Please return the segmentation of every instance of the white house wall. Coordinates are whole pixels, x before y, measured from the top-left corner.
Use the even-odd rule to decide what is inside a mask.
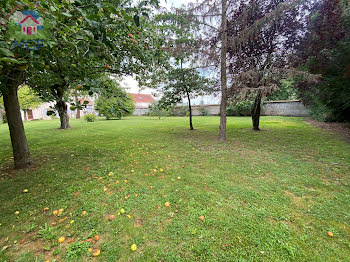
[[[216,94],[212,95],[206,95],[198,97],[194,99],[191,99],[191,105],[216,105],[220,104],[221,100],[221,96],[219,95],[215,95]],[[188,105],[188,103],[187,98],[183,98],[183,105]]]

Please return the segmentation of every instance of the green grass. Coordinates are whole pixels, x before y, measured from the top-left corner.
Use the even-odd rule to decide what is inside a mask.
[[[300,118],[263,117],[261,123],[262,132],[251,132],[251,120],[247,118],[228,118],[228,143],[217,143],[219,117],[194,117],[195,131],[188,131],[188,118],[161,118],[134,117],[118,121],[99,121],[92,123],[76,120],[71,120],[72,130],[58,130],[58,121],[41,121],[24,123],[35,167],[29,170],[11,171],[12,155],[7,125],[0,125],[0,221],[0,261],[43,261],[47,259],[54,261],[135,261],[350,261],[350,146],[327,132],[314,128]],[[99,257],[93,259],[89,248],[102,250]],[[101,237],[100,241],[81,242],[96,235]],[[52,211],[64,208],[60,217],[53,216]],[[67,239],[60,245],[57,240],[61,235]],[[138,247],[135,252],[130,251],[130,246],[135,243]],[[112,213],[117,217],[112,222],[107,219]],[[333,238],[327,236],[327,230],[335,233]],[[122,207],[126,213],[117,215]],[[200,215],[206,216],[204,222],[199,219]],[[164,202],[170,202],[171,207],[165,207]],[[29,193],[22,193],[23,189],[28,189]],[[88,211],[84,217],[81,211]],[[55,221],[57,226],[50,226]],[[62,223],[58,221],[67,217]]]

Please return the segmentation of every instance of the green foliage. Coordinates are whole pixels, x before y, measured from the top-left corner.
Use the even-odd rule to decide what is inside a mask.
[[[153,103],[149,105],[149,115],[152,116],[156,116],[160,119],[162,117],[164,117],[168,115],[168,113],[165,109],[160,106],[159,102],[153,102]]]
[[[187,99],[189,95],[192,98],[209,93],[212,83],[210,80],[203,76],[195,69],[184,68],[180,67],[181,68],[175,68],[168,72],[167,79],[163,83],[160,89],[163,95],[159,102],[163,108],[168,108],[177,104],[181,102],[184,97]]]
[[[96,101],[96,110],[98,110],[100,114],[104,115],[107,119],[116,118],[120,119],[126,116],[132,115],[135,110],[135,104],[131,96],[121,89],[119,84],[112,80],[108,81],[109,89],[101,89],[98,99]]]
[[[6,113],[0,106],[0,110],[2,114],[2,123],[7,123],[7,118]]]
[[[54,228],[49,226],[48,223],[45,223],[44,226],[41,226],[38,232],[38,236],[46,240],[53,240],[57,238],[56,234],[54,233],[55,229]]]
[[[303,60],[305,69],[312,73],[322,75],[318,84],[309,86],[301,81],[298,84],[299,93],[305,103],[310,109],[312,114],[316,119],[324,121],[346,121],[350,122],[350,29],[350,7],[346,1],[338,1],[325,0],[319,6],[312,18],[309,27],[310,32],[303,45],[302,54],[306,54]]]
[[[36,226],[33,222],[32,224],[26,225],[24,229],[24,233],[28,233],[34,231],[34,230],[36,227]]]
[[[266,98],[267,101],[290,100],[293,100],[298,99],[297,91],[294,87],[293,85],[294,81],[292,80],[283,79],[282,81],[281,79],[281,84],[279,89],[268,96]]]
[[[230,103],[227,108],[226,114],[228,115],[226,116],[250,116],[251,114],[251,112],[254,102],[253,100],[244,100],[234,103]]]
[[[94,122],[96,119],[96,115],[94,114],[88,114],[84,115],[84,120],[88,122]]]
[[[84,243],[78,242],[74,242],[68,246],[66,253],[66,257],[71,260],[71,259],[77,259],[86,254],[88,250],[91,246],[91,243],[83,242]],[[73,260],[75,261],[77,260]]]
[[[199,47],[198,39],[195,37],[198,32],[198,25],[191,22],[183,9],[177,9],[175,13],[165,12],[160,14],[155,17],[157,31],[162,41],[165,56],[153,70],[149,74],[145,73],[138,76],[139,80],[141,86],[146,86],[157,89],[163,95],[159,102],[160,107],[170,111],[170,115],[177,116],[185,116],[189,109],[181,111],[175,108],[177,104],[181,103],[183,99],[189,100],[211,92],[213,83],[206,75],[191,66],[196,62],[195,54]]]
[[[183,106],[173,106],[169,108],[169,115],[172,116],[187,116],[188,108],[189,107]]]
[[[208,109],[204,107],[200,107],[199,110],[201,116],[207,116],[209,113]]]
[[[37,96],[31,88],[26,85],[23,86],[18,89],[18,98],[20,106],[21,109],[24,110],[33,109],[38,107],[42,102],[42,101],[39,96]]]

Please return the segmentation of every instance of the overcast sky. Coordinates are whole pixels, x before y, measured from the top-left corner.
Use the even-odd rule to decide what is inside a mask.
[[[126,90],[126,91],[130,93],[135,93],[150,94],[155,91],[151,89],[146,89],[139,92],[139,87],[137,81],[130,76],[129,77],[125,77],[121,84]],[[195,0],[170,0],[164,1],[166,0],[161,0],[160,3],[161,6],[166,8],[169,9],[172,7],[179,7],[184,4],[190,3],[191,2],[195,2]]]

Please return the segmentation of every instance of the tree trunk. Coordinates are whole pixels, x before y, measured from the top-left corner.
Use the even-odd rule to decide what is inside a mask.
[[[257,131],[261,130],[259,128],[260,115],[261,111],[261,106],[262,92],[259,88],[258,93],[255,99],[255,100],[251,113],[252,114],[253,130]]]
[[[189,112],[190,126],[190,130],[194,130],[192,120],[192,111],[190,97],[188,89],[186,85],[184,86],[188,101]],[[180,64],[181,71],[183,68],[183,62],[181,59]],[[185,82],[185,78],[183,74],[183,82]]]
[[[23,110],[24,116],[24,121],[25,121],[29,120],[27,118],[27,110]]]
[[[188,92],[188,90],[186,87],[186,91],[188,102],[189,111],[190,125],[190,130],[194,130],[192,120],[192,110],[190,96]]]
[[[80,119],[81,115],[80,117],[80,110],[78,109],[77,108],[76,119]]]
[[[227,20],[226,22],[227,16],[227,0],[222,0],[221,34],[222,45],[221,48],[221,93],[220,116],[219,139],[219,141],[226,141],[226,118],[227,98],[227,75],[226,66],[227,44]]]
[[[77,107],[76,110],[77,110],[76,115],[76,119],[80,119],[81,115],[80,114],[80,110],[77,105],[78,105],[78,99],[76,95],[75,100],[75,102]]]
[[[58,99],[60,100],[56,101],[56,107],[58,108],[58,112],[60,117],[60,120],[61,124],[60,129],[66,129],[70,128],[69,121],[69,117],[67,111],[67,104],[62,100],[64,99]]]
[[[7,88],[7,92],[3,92],[3,97],[4,103],[10,134],[13,152],[15,168],[18,169],[27,168],[31,166],[33,162],[30,157],[30,153],[21,116],[21,112],[18,100],[18,95],[17,93],[18,87],[22,82],[18,74],[22,74],[17,72],[11,75],[17,80],[9,80]]]

